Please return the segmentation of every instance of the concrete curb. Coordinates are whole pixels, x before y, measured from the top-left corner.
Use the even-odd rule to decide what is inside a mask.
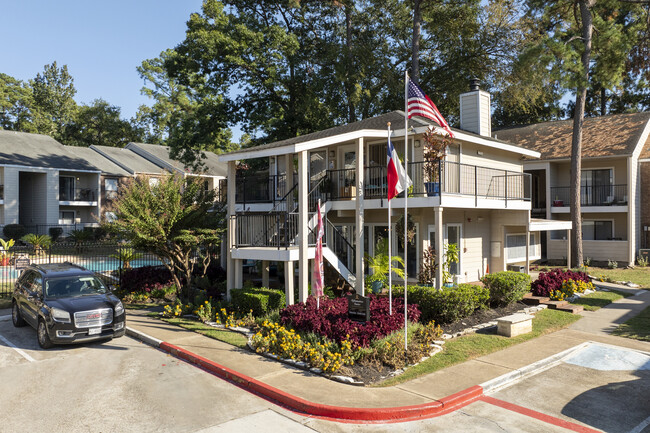
[[[5,321],[9,321],[11,319],[11,315],[2,315],[4,316],[0,316],[0,322]]]
[[[155,338],[139,331],[133,329],[127,326],[126,329],[126,334],[143,342],[149,345],[159,348],[163,342],[163,341]]]
[[[402,422],[439,416],[456,410],[480,398],[483,394],[483,389],[479,386],[474,386],[441,399],[418,405],[396,407],[364,408],[333,406],[311,402],[283,391],[179,347],[159,340],[140,332],[127,327],[127,334],[144,342],[169,353],[174,356],[196,365],[221,378],[229,381],[240,387],[263,397],[272,402],[283,406],[295,412],[333,421],[344,422],[366,422],[371,423]]]
[[[485,382],[479,385],[486,394],[508,386],[515,382],[527,377],[534,375],[551,368],[559,363],[564,359],[575,352],[580,350],[592,344],[591,342],[585,342],[578,345],[528,365]]]

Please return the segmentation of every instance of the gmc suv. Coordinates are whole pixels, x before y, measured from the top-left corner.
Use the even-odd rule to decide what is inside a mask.
[[[38,344],[45,349],[50,348],[54,344],[64,344],[90,341],[100,339],[122,337],[125,333],[125,312],[121,302],[94,273],[80,266],[68,262],[34,265],[27,267],[16,281],[12,301],[12,319],[14,326],[21,327],[27,323],[37,330]]]

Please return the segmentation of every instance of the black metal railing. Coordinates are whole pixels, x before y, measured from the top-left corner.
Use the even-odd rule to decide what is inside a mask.
[[[356,273],[356,268],[355,249],[345,236],[328,220],[326,224],[326,230],[328,242],[327,245],[336,255],[339,259],[348,269],[348,270],[354,274]]]
[[[582,186],[580,191],[581,197],[581,206],[623,206],[628,204],[627,185],[622,183],[621,185],[604,185]],[[552,206],[570,206],[571,200],[570,187],[551,187]]]
[[[242,175],[238,175],[236,181],[236,194],[235,199],[237,204],[256,203],[274,203],[284,197],[290,189],[297,184],[297,176],[295,172],[293,177],[294,181],[293,185],[288,185],[287,175],[271,175],[263,173],[254,173]],[[222,194],[225,200],[226,189]]]
[[[98,194],[98,190],[95,188],[75,188],[74,190],[68,189],[61,189],[59,192],[59,201],[80,201],[93,202],[97,200]]]
[[[287,248],[296,245],[298,233],[298,213],[280,212],[252,212],[238,213],[232,217],[236,226],[234,243],[233,247],[262,247]]]
[[[441,160],[412,162],[408,164],[408,173],[413,183],[412,187],[409,191],[410,196],[437,196],[441,194],[453,194],[469,196],[480,198],[529,201],[531,197],[531,179],[530,174],[486,167],[463,164]],[[350,199],[356,197],[355,175],[356,171],[352,169],[328,170],[328,182],[330,198],[334,200]],[[385,198],[387,194],[387,172],[386,167],[374,166],[365,168],[364,198]]]
[[[44,248],[37,248],[30,244],[18,245],[10,248],[8,252],[0,252],[0,295],[7,296],[11,294],[16,280],[22,272],[15,267],[16,258],[27,258],[33,264],[56,263],[70,262],[84,267],[94,272],[110,284],[121,285],[122,270],[128,267],[135,268],[146,266],[164,266],[159,258],[153,254],[145,251],[134,251],[130,247],[118,244],[84,242],[82,243],[56,243]],[[135,257],[129,253],[136,253]]]

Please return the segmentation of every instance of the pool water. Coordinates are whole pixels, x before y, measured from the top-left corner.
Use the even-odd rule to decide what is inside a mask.
[[[71,262],[84,267],[89,270],[99,273],[105,273],[119,269],[121,261],[114,258],[107,257],[102,259],[91,258],[85,259],[81,258],[77,258],[77,260],[70,260]],[[13,280],[19,277],[21,271],[16,270],[13,266],[8,266],[4,267],[0,267],[0,282]],[[130,262],[130,266],[133,268],[137,268],[147,266],[158,266],[163,265],[161,261],[155,258],[148,258],[146,259],[138,259]]]

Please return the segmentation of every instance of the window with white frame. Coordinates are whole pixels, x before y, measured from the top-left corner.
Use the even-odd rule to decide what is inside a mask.
[[[603,220],[599,221],[595,220],[584,220],[582,223],[582,240],[612,240],[614,236],[613,235],[613,220]]]
[[[510,234],[506,235],[506,257],[508,262],[526,261],[526,236],[525,232],[520,234]],[[539,241],[538,232],[530,233],[529,256],[531,260],[541,259],[541,248]]]
[[[118,194],[118,179],[106,178],[105,181],[105,186],[106,198],[109,199],[116,199]]]
[[[60,211],[59,225],[60,224],[74,224],[75,222],[75,211],[71,210],[69,211]]]

